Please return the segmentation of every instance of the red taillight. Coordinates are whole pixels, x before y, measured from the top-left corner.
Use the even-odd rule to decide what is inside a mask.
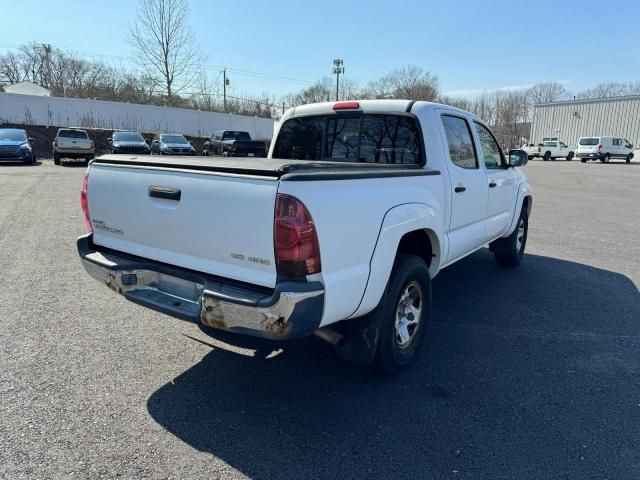
[[[88,232],[93,233],[89,212],[87,195],[88,193],[88,177],[89,173],[87,172],[83,179],[80,198],[81,206],[85,218],[86,226]]]
[[[339,102],[334,104],[333,109],[334,111],[341,110],[356,110],[360,108],[360,106],[358,102]]]
[[[55,147],[58,147],[58,142],[56,138],[53,143],[54,148]]]
[[[233,143],[231,147],[231,150],[234,151],[237,149],[237,144],[235,143]]]
[[[318,240],[313,221],[308,211],[302,202],[293,196],[277,194],[276,200],[274,226],[275,254],[277,273],[286,277],[307,275],[321,272],[320,254]]]

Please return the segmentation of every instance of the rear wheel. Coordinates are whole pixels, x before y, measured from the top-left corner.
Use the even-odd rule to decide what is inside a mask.
[[[550,161],[548,160],[552,157],[551,156],[550,152],[545,152],[544,156],[543,157],[543,161]]]
[[[521,261],[524,254],[527,239],[528,229],[528,214],[526,208],[523,206],[520,216],[519,216],[516,228],[512,234],[508,237],[497,240],[492,243],[491,247],[494,252],[495,258],[498,264],[504,266],[517,266]]]
[[[601,160],[602,163],[609,163],[610,161],[610,154],[606,154]]]
[[[583,163],[586,163],[587,161],[587,159],[586,158],[582,158],[579,160]]]
[[[400,254],[396,260],[387,287],[380,303],[373,314],[380,315],[380,335],[375,360],[375,364],[378,369],[387,373],[396,373],[407,367],[415,358],[424,337],[427,321],[430,315],[431,299],[431,283],[428,268],[423,259],[414,255]]]
[[[569,152],[569,153],[566,158],[566,161],[572,161],[574,157],[574,152]]]

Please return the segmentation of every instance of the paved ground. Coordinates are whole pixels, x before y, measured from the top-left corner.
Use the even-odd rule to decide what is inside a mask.
[[[77,197],[84,168],[54,167],[50,162],[34,167],[0,165],[0,478],[82,478],[339,478],[640,479],[640,174],[640,165],[532,162],[526,168],[536,191],[527,256],[518,270],[499,269],[485,250],[443,271],[434,283],[434,318],[423,354],[415,367],[401,376],[385,378],[340,362],[319,338],[281,344],[214,334],[133,305],[88,278],[76,258],[74,240],[84,229]]]

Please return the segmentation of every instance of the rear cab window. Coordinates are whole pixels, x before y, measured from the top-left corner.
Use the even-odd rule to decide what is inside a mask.
[[[364,114],[354,115],[322,115],[292,118],[286,121],[279,131],[273,153],[274,158],[341,162],[352,163],[368,163],[406,165],[425,165],[425,159],[421,137],[416,119],[409,115],[385,114]]]
[[[85,131],[75,130],[60,130],[58,133],[58,137],[67,138],[84,139],[88,139],[88,135]]]
[[[596,137],[590,137],[588,138],[581,138],[579,141],[579,145],[586,146],[592,146],[597,145],[601,142],[599,142],[600,139]]]

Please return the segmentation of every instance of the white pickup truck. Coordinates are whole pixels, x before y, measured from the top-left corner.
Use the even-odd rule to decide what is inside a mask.
[[[399,100],[372,100],[305,105],[289,110],[280,121],[267,159],[101,156],[90,164],[83,182],[81,202],[90,234],[78,238],[77,247],[86,272],[133,302],[179,318],[238,333],[286,340],[314,333],[335,345],[339,356],[361,364],[375,363],[382,371],[397,372],[411,362],[423,338],[431,304],[431,281],[442,268],[489,244],[499,264],[516,266],[523,256],[532,201],[531,187],[519,167],[528,162],[525,152],[515,149],[506,158],[492,133],[480,119],[462,110],[434,103]]]
[[[567,161],[571,161],[575,155],[574,149],[567,146],[564,142],[553,140],[545,140],[542,144],[539,148],[540,148],[538,155],[545,161],[552,160],[559,158],[563,158]]]

